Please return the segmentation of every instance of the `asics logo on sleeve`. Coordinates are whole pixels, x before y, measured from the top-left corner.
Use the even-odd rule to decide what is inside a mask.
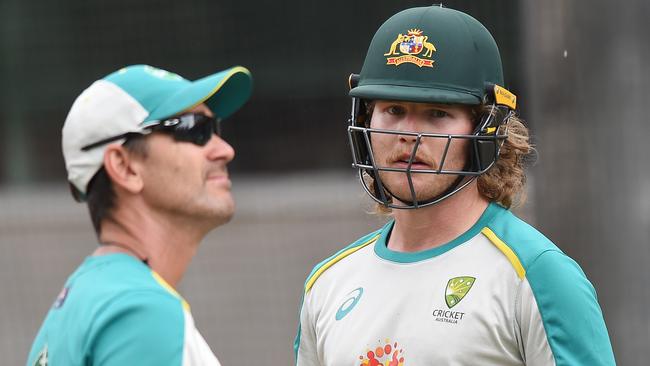
[[[345,299],[337,311],[335,317],[337,321],[342,319],[354,308],[360,299],[363,293],[363,289],[364,288],[360,287],[347,294]]]

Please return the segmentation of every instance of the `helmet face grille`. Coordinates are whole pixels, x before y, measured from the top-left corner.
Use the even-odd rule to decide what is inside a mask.
[[[493,94],[485,100],[491,104],[480,117],[472,134],[440,134],[380,129],[368,127],[370,118],[363,102],[357,98],[353,98],[353,105],[348,134],[353,160],[352,166],[358,170],[361,183],[368,194],[377,202],[389,208],[412,209],[432,205],[445,199],[469,185],[473,180],[493,167],[498,158],[501,147],[508,136],[507,122],[515,112],[508,105],[498,104]],[[406,167],[384,166],[377,162],[372,142],[374,136],[404,136],[413,141]],[[434,197],[418,200],[418,193],[413,183],[414,174],[456,175],[457,179],[442,193]],[[444,148],[436,160],[437,165],[431,169],[418,169],[411,167],[418,155],[418,151],[423,142],[434,140],[444,141]],[[466,141],[469,148],[469,158],[463,169],[448,168],[447,164],[450,147],[454,141]],[[404,175],[408,184],[409,197],[396,197],[386,186],[380,177],[387,172]]]
[[[355,126],[348,126],[348,135],[352,150],[353,162],[352,166],[358,169],[362,183],[368,194],[379,203],[392,208],[418,208],[434,204],[450,196],[466,186],[474,179],[485,172],[493,166],[497,159],[500,146],[507,136],[494,133],[490,135],[460,135],[432,134],[391,130],[384,130]],[[371,141],[373,137],[378,135],[390,135],[409,136],[415,139],[410,155],[407,167],[402,168],[398,167],[383,166],[377,163]],[[423,200],[417,198],[417,193],[413,183],[413,174],[455,175],[459,177],[456,183],[445,192],[443,197],[434,197]],[[429,139],[439,139],[445,141],[445,146],[439,158],[439,165],[433,169],[413,169],[412,165],[423,141]],[[465,140],[470,142],[470,159],[472,163],[460,170],[450,169],[445,166],[448,159],[448,154],[452,141]],[[394,202],[393,197],[395,197],[385,185],[380,176],[384,172],[390,172],[404,174],[409,184],[410,197],[398,197],[401,204]],[[364,176],[371,178],[369,182]],[[373,182],[375,187],[369,187]]]

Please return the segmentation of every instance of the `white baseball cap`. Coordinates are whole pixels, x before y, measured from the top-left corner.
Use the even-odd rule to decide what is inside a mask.
[[[165,118],[170,117],[205,102],[218,119],[225,119],[246,103],[252,93],[252,79],[250,71],[241,66],[236,66],[194,81],[190,81],[176,74],[147,65],[133,65],[121,69],[95,82],[78,96],[71,107],[62,130],[62,148],[68,176],[68,180],[81,195],[81,201],[86,194],[88,184],[103,165],[103,157],[107,144],[84,150],[81,148],[105,139],[130,133],[143,133],[147,127]],[[124,143],[124,138],[110,143]]]

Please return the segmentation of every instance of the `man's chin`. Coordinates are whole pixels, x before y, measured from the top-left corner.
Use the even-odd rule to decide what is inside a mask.
[[[385,182],[383,183],[392,196],[404,203],[408,203],[416,201],[423,202],[431,200],[444,193],[444,189],[440,187],[433,187],[439,184],[420,184],[420,182],[414,182],[415,200],[409,188],[408,182],[395,184],[394,182]],[[391,187],[398,187],[394,191]]]
[[[201,221],[212,228],[215,228],[229,222],[234,215],[235,207],[235,203],[229,193],[228,195],[217,197],[205,197],[203,203],[203,209],[199,210],[196,215],[196,219]]]
[[[234,215],[234,210],[227,215],[221,215],[215,218],[215,227],[221,226],[231,221]]]
[[[220,205],[214,216],[215,220],[221,225],[222,225],[228,222],[233,218],[235,210],[235,204],[232,200],[228,202],[222,202],[222,205]]]

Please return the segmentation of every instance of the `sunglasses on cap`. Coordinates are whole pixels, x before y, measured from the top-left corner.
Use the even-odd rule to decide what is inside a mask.
[[[142,134],[147,134],[151,132],[162,132],[171,134],[176,141],[189,142],[199,146],[205,146],[210,140],[213,134],[220,136],[220,120],[201,113],[189,113],[159,121],[146,127]],[[125,138],[138,133],[129,132],[127,133],[107,138],[82,147],[81,151],[87,151],[94,148],[120,139]]]

